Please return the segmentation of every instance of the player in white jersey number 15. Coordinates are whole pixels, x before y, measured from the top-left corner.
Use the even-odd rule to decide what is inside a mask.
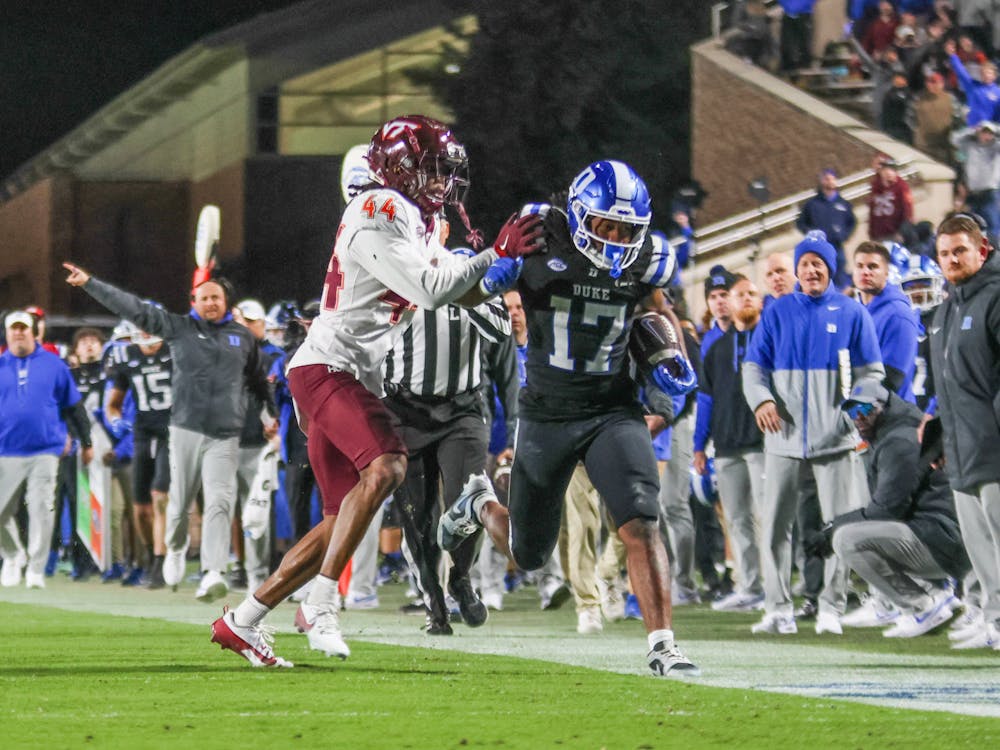
[[[324,500],[324,519],[285,555],[279,569],[234,610],[228,611],[212,624],[212,641],[240,654],[256,666],[288,666],[288,662],[274,655],[263,621],[266,614],[310,579],[316,578],[294,619],[313,649],[344,658],[350,653],[339,632],[337,582],[380,504],[401,483],[406,471],[406,449],[382,403],[382,363],[393,342],[392,330],[400,330],[417,307],[436,308],[451,302],[474,305],[514,284],[520,269],[520,257],[536,251],[541,232],[537,217],[512,218],[502,228],[493,248],[470,258],[453,255],[439,241],[438,223],[445,204],[456,208],[475,246],[483,244],[470,226],[462,201],[466,186],[466,151],[445,124],[416,114],[394,119],[381,126],[371,140],[366,158],[372,183],[359,191],[346,206],[323,284],[321,312],[289,365],[288,378],[302,429],[308,434],[308,454]]]

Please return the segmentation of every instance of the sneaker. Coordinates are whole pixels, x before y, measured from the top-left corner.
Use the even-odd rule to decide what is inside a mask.
[[[273,629],[262,625],[241,627],[235,623],[233,612],[224,606],[223,616],[214,621],[211,627],[212,633],[211,642],[219,644],[222,649],[228,649],[244,657],[255,667],[293,667],[292,663],[276,656],[271,647],[273,640]]]
[[[228,593],[228,586],[221,572],[217,571],[206,571],[202,577],[194,598],[204,602],[210,602],[223,597]]]
[[[948,596],[936,596],[927,609],[900,617],[896,624],[883,632],[883,636],[889,638],[907,638],[916,637],[927,633],[950,620],[953,615],[953,611],[951,606],[952,598],[949,591]]]
[[[862,599],[861,606],[842,616],[840,620],[842,626],[857,628],[884,627],[897,621],[901,613],[890,603],[884,602],[873,596],[867,596]]]
[[[344,608],[350,610],[369,610],[378,608],[379,604],[378,594],[373,594],[361,596],[353,595],[349,594],[344,601]]]
[[[228,572],[227,579],[229,589],[236,589],[245,590],[248,586],[248,579],[247,572],[243,564],[237,562],[232,569]]]
[[[764,605],[764,595],[735,591],[730,594],[716,601],[712,602],[711,609],[715,611],[732,612],[747,612],[762,609]]]
[[[752,626],[750,631],[754,634],[766,633],[784,635],[795,634],[798,632],[795,617],[792,615],[777,613],[769,613],[764,615],[763,619]]]
[[[336,656],[343,660],[350,656],[350,650],[343,639],[339,623],[339,602],[316,606],[302,601],[296,613],[294,623],[299,632],[306,634],[310,648],[322,652],[327,656]]]
[[[954,642],[966,640],[972,636],[982,628],[986,624],[982,610],[974,607],[966,606],[965,612],[951,624],[948,635],[948,639]]]
[[[140,567],[135,567],[122,579],[121,584],[123,586],[131,586],[133,587],[141,585],[144,581],[145,570]]]
[[[994,623],[985,623],[979,627],[969,638],[955,642],[951,645],[951,649],[962,650],[985,648],[989,648],[1000,650],[1000,631]]]
[[[304,584],[291,594],[289,598],[291,601],[300,603],[305,601],[311,589],[313,579],[311,579]]]
[[[571,592],[564,580],[554,577],[549,576],[539,586],[540,606],[542,610],[552,610],[559,609],[571,596]]]
[[[27,570],[24,575],[26,586],[29,589],[44,589],[46,585],[44,573],[37,573]]]
[[[837,635],[843,635],[843,630],[840,621],[839,615],[833,612],[825,611],[819,611],[816,618],[815,627],[815,632],[819,635],[826,633]]]
[[[595,605],[583,608],[578,613],[577,633],[584,635],[593,635],[603,633],[603,621],[600,607]]]
[[[15,587],[20,585],[22,580],[22,571],[26,564],[26,556],[22,563],[22,553],[18,553],[17,557],[4,559],[2,569],[0,569],[0,586],[7,587]]]
[[[624,618],[629,619],[642,620],[642,614],[637,597],[633,594],[628,594],[625,599],[624,610]]]
[[[101,578],[102,583],[108,583],[121,580],[125,574],[125,566],[120,562],[114,562],[107,570],[102,573]]]
[[[401,613],[409,615],[427,615],[427,609],[424,604],[422,599],[417,599],[401,606],[400,611]]]
[[[493,488],[485,474],[472,474],[463,487],[459,497],[442,516],[438,525],[437,535],[439,547],[446,551],[452,552],[466,539],[478,531],[482,525],[474,510],[474,503],[481,498],[495,499]]]
[[[487,608],[496,611],[502,611],[503,607],[503,593],[497,590],[493,590],[483,593],[480,598],[480,599]]]
[[[604,618],[610,622],[619,621],[625,619],[625,598],[621,589],[618,585],[616,581],[609,581],[599,578],[597,582],[599,591],[601,596],[601,608]]]
[[[153,562],[151,570],[145,587],[150,590],[157,590],[165,587],[166,583],[163,576],[164,558],[161,556],[155,556]]]
[[[463,622],[473,628],[481,626],[488,620],[488,609],[476,594],[468,577],[466,576],[461,578],[451,579],[448,584],[448,591],[457,603]]]
[[[817,601],[807,598],[799,608],[794,613],[795,619],[808,620],[812,620],[816,618],[818,611]]]
[[[697,604],[701,604],[701,598],[699,593],[696,589],[675,585],[671,587],[671,603],[673,607]]]
[[[453,630],[447,619],[435,619],[428,614],[423,628],[428,635],[453,635]]]
[[[683,655],[675,643],[659,642],[653,649],[649,651],[647,656],[649,667],[656,676],[665,677],[695,677],[700,676],[701,672],[688,658]]]
[[[186,568],[186,560],[187,544],[181,550],[174,550],[168,549],[164,558],[163,567],[163,577],[166,585],[176,588],[183,580]]]

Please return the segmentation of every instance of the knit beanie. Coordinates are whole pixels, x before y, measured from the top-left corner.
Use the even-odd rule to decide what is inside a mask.
[[[794,253],[795,274],[798,275],[798,267],[801,257],[807,253],[813,253],[821,257],[828,267],[831,279],[836,272],[837,256],[834,246],[828,242],[825,233],[820,230],[812,230],[795,246]]]

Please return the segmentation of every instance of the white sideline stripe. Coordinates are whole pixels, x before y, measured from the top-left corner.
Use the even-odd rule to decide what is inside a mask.
[[[681,650],[701,668],[703,676],[689,681],[707,686],[758,690],[819,698],[848,700],[885,707],[946,712],[984,717],[1000,717],[1000,654],[963,656],[951,651],[938,655],[876,653],[823,646],[818,642],[816,646],[784,642],[774,635],[751,641],[703,641],[680,638]],[[458,624],[451,638],[430,638],[418,630],[422,619],[385,610],[351,611],[342,614],[341,621],[346,639],[412,647],[533,659],[651,678],[645,662],[645,642],[640,636],[615,633],[580,637],[569,626],[560,632],[554,627],[520,626],[492,619],[475,631]],[[134,599],[121,597],[120,587],[111,585],[106,593],[89,588],[86,597],[67,596],[68,587],[50,587],[43,591],[0,587],[0,601],[49,606],[60,609],[169,621],[204,626],[208,646],[208,625],[221,611],[222,602],[207,606],[194,600],[186,590],[174,595],[144,597],[140,615]],[[267,620],[280,635],[295,634],[295,642],[281,637],[276,644],[277,654],[292,659],[305,642],[292,625],[295,607],[287,602]],[[233,607],[243,596],[230,595],[226,601]]]

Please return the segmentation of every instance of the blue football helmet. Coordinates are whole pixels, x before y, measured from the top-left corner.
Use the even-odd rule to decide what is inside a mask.
[[[931,258],[921,255],[915,255],[911,257],[909,267],[902,272],[900,284],[902,290],[908,297],[912,306],[922,312],[930,310],[939,305],[944,299],[944,277],[938,264]]]
[[[712,508],[718,499],[718,488],[717,477],[713,458],[708,458],[706,464],[707,471],[705,475],[698,474],[692,464],[690,468],[690,483],[691,493],[702,506]]]
[[[649,193],[643,180],[630,166],[620,161],[606,160],[592,163],[571,182],[568,198],[567,209],[570,232],[574,246],[598,268],[608,270],[613,278],[618,278],[623,270],[635,261],[646,237],[652,215]],[[625,240],[615,245],[592,232],[591,222],[596,219],[607,219],[631,225],[631,232]]]

